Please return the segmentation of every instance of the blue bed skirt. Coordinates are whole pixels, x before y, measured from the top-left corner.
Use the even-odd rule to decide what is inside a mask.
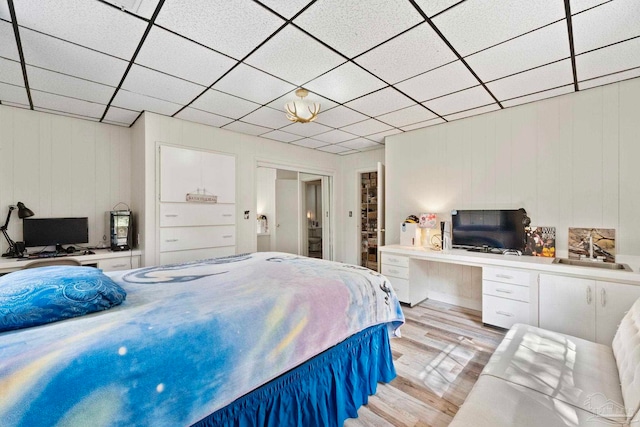
[[[215,412],[193,425],[197,427],[230,426],[246,427],[253,426],[297,426],[301,427],[318,426],[342,426],[345,419],[357,417],[357,411],[360,406],[367,403],[369,395],[375,394],[378,382],[388,382],[395,378],[396,374],[392,359],[387,324],[371,327],[351,337],[299,366]]]

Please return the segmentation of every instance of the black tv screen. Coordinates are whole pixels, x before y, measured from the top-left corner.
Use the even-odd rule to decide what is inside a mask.
[[[523,208],[518,210],[452,210],[452,246],[459,248],[479,248],[486,247],[491,248],[523,250],[525,245],[525,232],[523,223],[526,213]]]
[[[23,221],[23,239],[26,247],[49,246],[59,244],[67,244],[88,243],[88,217],[78,217],[76,218],[25,218]]]

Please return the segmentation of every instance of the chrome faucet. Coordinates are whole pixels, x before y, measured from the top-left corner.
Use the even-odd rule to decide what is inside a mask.
[[[593,246],[593,238],[590,230],[589,235],[589,257],[592,261],[594,259]]]

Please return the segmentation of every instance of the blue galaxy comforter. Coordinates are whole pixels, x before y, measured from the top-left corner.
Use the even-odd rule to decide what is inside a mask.
[[[145,268],[109,274],[127,293],[127,299],[122,305],[106,311],[28,329],[0,333],[0,426],[129,426],[133,425],[178,426],[189,425],[352,335],[373,325],[387,323],[392,334],[404,320],[399,303],[388,281],[378,273],[356,266],[277,253],[257,253],[176,265]]]

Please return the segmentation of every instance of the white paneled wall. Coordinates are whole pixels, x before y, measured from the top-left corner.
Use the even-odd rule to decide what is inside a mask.
[[[640,79],[634,79],[419,130],[389,137],[386,144],[387,188],[387,243],[398,243],[399,237],[398,226],[407,215],[433,211],[447,214],[452,209],[476,209],[525,208],[536,225],[557,227],[557,251],[560,256],[567,256],[568,227],[604,227],[616,229],[619,261],[640,260],[640,93]]]
[[[89,220],[90,245],[96,245],[108,231],[106,213],[118,202],[131,203],[131,178],[130,129],[67,117],[9,107],[0,106],[0,215],[4,224],[8,206],[21,201],[39,217],[87,216]],[[15,211],[11,219],[9,233],[13,240],[22,241],[22,222]],[[3,238],[0,249],[3,253],[7,248]]]

